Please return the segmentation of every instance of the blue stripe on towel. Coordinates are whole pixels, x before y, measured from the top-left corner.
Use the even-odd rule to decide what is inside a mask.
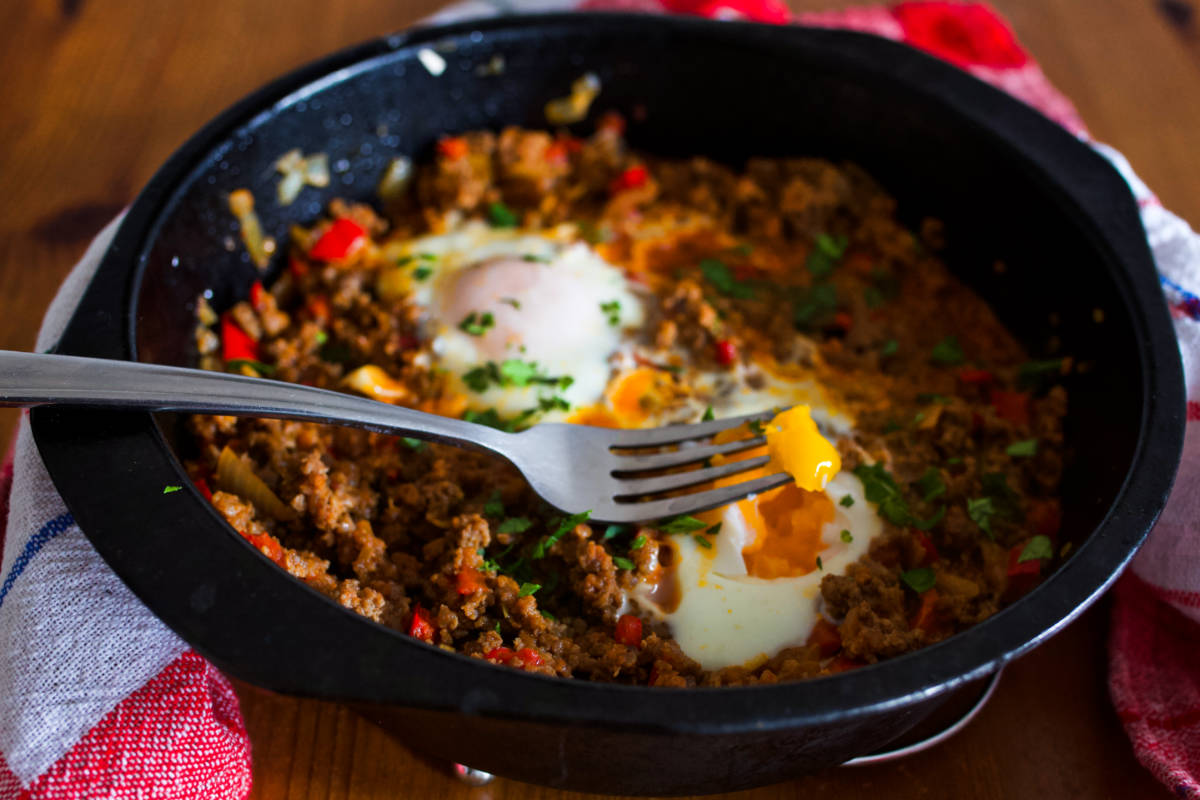
[[[50,520],[30,538],[14,562],[11,571],[0,586],[0,606],[5,598],[15,581],[45,544],[74,525],[73,516],[68,512]]]

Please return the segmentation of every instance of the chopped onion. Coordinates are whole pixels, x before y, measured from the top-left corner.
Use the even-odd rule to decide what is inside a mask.
[[[501,75],[505,71],[506,63],[503,54],[497,54],[492,56],[490,60],[477,66],[474,71],[477,76],[484,77]]]
[[[226,446],[219,455],[216,473],[217,484],[223,490],[237,495],[276,519],[285,521],[295,518],[295,512],[281,501],[243,459]]]
[[[412,176],[412,160],[405,156],[398,156],[390,161],[380,181],[377,191],[381,199],[388,201],[394,200],[406,192],[411,182]]]
[[[548,122],[554,125],[565,125],[581,121],[586,117],[590,106],[600,92],[601,84],[598,76],[590,72],[583,75],[572,84],[570,95],[549,101],[545,107],[545,115]]]
[[[307,157],[305,172],[305,180],[308,185],[316,187],[324,187],[330,184],[330,171],[328,157],[325,153],[317,153]]]
[[[276,161],[275,168],[283,176],[277,186],[277,199],[280,205],[286,206],[295,201],[305,185],[320,187],[328,186],[330,181],[329,163],[326,153],[318,153],[305,157],[298,148],[287,152]]]
[[[365,365],[353,371],[343,379],[342,384],[366,396],[379,401],[392,404],[403,402],[411,399],[412,395],[408,387],[392,378],[380,367],[373,365]]]
[[[229,208],[238,221],[241,229],[241,237],[254,263],[260,270],[265,268],[269,263],[271,255],[276,249],[275,239],[264,236],[259,219],[254,210],[254,198],[248,189],[239,189],[232,192],[229,197]]]

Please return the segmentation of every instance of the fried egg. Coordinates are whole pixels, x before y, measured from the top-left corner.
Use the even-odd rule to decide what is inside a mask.
[[[466,408],[478,411],[493,409],[503,418],[516,418],[532,409],[540,409],[539,420],[564,419],[568,408],[596,403],[604,393],[612,371],[610,358],[630,344],[626,332],[642,325],[646,316],[642,300],[622,271],[603,260],[586,243],[569,241],[564,232],[524,233],[470,222],[453,232],[409,241],[393,257],[404,265],[389,270],[380,277],[380,289],[405,294],[429,310],[429,337],[436,366],[446,372],[453,392],[465,398]]]

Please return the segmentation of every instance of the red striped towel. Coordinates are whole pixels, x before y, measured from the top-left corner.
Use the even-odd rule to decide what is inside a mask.
[[[0,798],[242,798],[250,787],[249,742],[229,682],[156,620],[100,561],[54,491],[22,420],[11,468],[0,474],[0,497],[10,501],[0,574]],[[1117,588],[1110,645],[1111,695],[1139,759],[1180,797],[1200,799],[1200,522],[1200,426],[1189,426],[1180,476],[1163,518]],[[794,16],[776,0],[519,0],[515,5],[528,10],[598,9],[688,13],[718,18],[850,28],[909,43],[930,52],[1015,95],[1090,142],[1072,104],[1051,86],[1003,21],[985,4],[921,2]],[[1189,391],[1189,421],[1200,420],[1200,239],[1185,223],[1162,208],[1117,152],[1092,142],[1127,178],[1137,197],[1183,351]],[[37,344],[40,350],[54,343],[112,234],[113,225],[100,234],[53,302]],[[499,13],[498,0],[465,0],[436,15],[434,22]]]

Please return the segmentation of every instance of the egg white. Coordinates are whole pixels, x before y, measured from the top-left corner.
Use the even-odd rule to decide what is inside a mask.
[[[821,529],[821,568],[800,577],[765,579],[748,576],[741,550],[754,536],[740,521],[740,513],[734,504],[723,509],[722,526],[710,549],[699,546],[691,537],[675,536],[668,541],[675,553],[674,578],[677,582],[679,602],[675,610],[665,610],[654,601],[654,586],[639,585],[632,594],[639,608],[665,622],[683,651],[709,671],[731,666],[755,666],[788,646],[804,645],[819,615],[819,583],[826,574],[839,574],[866,553],[871,541],[884,529],[873,505],[867,503],[860,480],[852,474],[841,473],[831,480],[824,491],[834,504],[835,518]],[[841,530],[851,531],[851,542],[842,542]],[[846,494],[854,499],[848,508],[839,502]]]

